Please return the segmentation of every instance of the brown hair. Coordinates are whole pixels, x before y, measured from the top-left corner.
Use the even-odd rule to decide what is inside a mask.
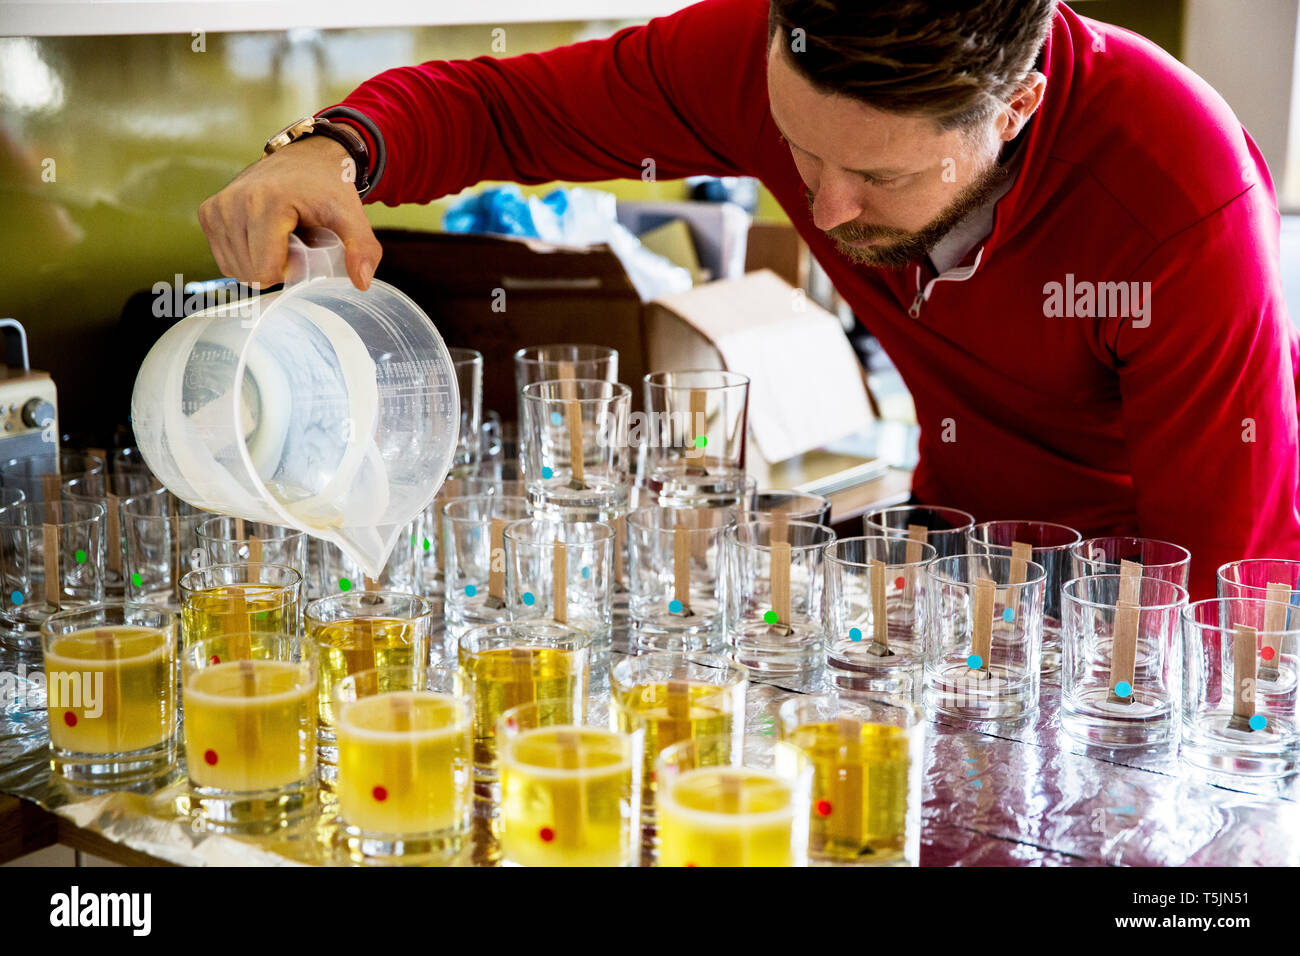
[[[1057,0],[770,0],[769,36],[782,32],[788,60],[797,72],[823,92],[847,96],[883,111],[933,116],[942,129],[966,128],[993,114],[1000,105],[1008,102],[1033,66],[1051,25]]]

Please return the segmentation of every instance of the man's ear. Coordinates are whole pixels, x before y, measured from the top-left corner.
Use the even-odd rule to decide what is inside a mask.
[[[1034,71],[1027,74],[1019,89],[1008,104],[1004,108],[999,117],[999,137],[1004,142],[1010,142],[1018,135],[1040,105],[1045,91],[1046,80],[1043,74]]]

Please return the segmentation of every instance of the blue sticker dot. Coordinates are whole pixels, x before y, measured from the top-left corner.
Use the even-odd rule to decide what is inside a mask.
[[[1005,608],[1002,613],[1002,617],[1004,621],[1009,623],[1013,621],[1015,616],[1013,609],[1009,608]]]
[[[581,576],[585,579],[590,579],[591,575],[591,571],[590,567],[583,567],[581,571]]]
[[[1257,714],[1251,717],[1249,721],[1249,725],[1252,730],[1262,730],[1266,728],[1267,724],[1267,720],[1263,715]]]
[[[553,470],[548,466],[544,466],[541,470],[542,475],[543,479],[550,480],[553,476]]]
[[[476,596],[477,590],[476,586],[472,584],[465,586],[465,593],[467,597],[472,597]]]
[[[976,789],[982,789],[983,783],[982,779],[976,779],[971,781],[971,785]]]
[[[554,426],[560,426],[563,422],[563,417],[559,411],[553,411],[551,414],[551,421]]]
[[[522,597],[523,603],[527,606],[531,606],[535,604],[536,599],[532,592],[525,592]]]
[[[25,600],[23,593],[21,591],[15,590],[10,595],[12,603],[20,606]]]
[[[1123,698],[1128,698],[1132,693],[1133,689],[1130,683],[1126,681],[1119,681],[1115,687],[1115,692],[1118,697]]]
[[[983,666],[983,661],[981,656],[977,654],[970,654],[967,659],[967,665],[972,669],[979,669]]]
[[[669,611],[674,614],[679,613],[682,611],[683,606],[681,601],[674,599],[669,604]]]
[[[860,628],[854,627],[849,630],[849,636],[851,641],[858,642],[862,640],[862,632]]]

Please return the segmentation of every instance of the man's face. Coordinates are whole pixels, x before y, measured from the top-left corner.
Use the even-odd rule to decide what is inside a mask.
[[[996,189],[1004,177],[997,160],[1002,141],[998,121],[992,118],[974,131],[940,131],[931,118],[881,112],[849,97],[822,94],[793,69],[784,34],[778,31],[769,50],[768,81],[771,114],[789,147],[808,194],[812,220],[850,260],[863,264],[898,268],[924,257],[938,240]]]

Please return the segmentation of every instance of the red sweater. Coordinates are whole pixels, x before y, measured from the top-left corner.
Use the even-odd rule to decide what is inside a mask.
[[[1059,8],[1044,55],[1046,98],[1026,131],[1024,165],[1011,191],[998,203],[993,231],[960,265],[979,264],[968,280],[930,283],[930,266],[888,270],[850,264],[811,223],[801,179],[771,120],[766,92],[767,0],[710,0],[644,26],[537,55],[426,64],[384,72],[361,86],[343,103],[371,117],[385,140],[388,168],[369,198],[391,204],[429,201],[485,179],[537,182],[641,178],[644,158],[654,158],[660,179],[699,174],[756,176],[772,191],[846,300],[894,360],[914,398],[922,434],[913,491],[921,501],[964,508],[980,518],[1057,520],[1089,534],[1126,533],[1173,541],[1192,550],[1192,598],[1213,596],[1216,567],[1241,557],[1300,557],[1296,375],[1300,341],[1283,304],[1278,263],[1279,219],[1270,175],[1254,144],[1221,98],[1198,77],[1144,38]],[[1098,317],[1087,301],[1103,282],[1137,283],[1145,317]],[[915,310],[919,288],[930,296]]]

